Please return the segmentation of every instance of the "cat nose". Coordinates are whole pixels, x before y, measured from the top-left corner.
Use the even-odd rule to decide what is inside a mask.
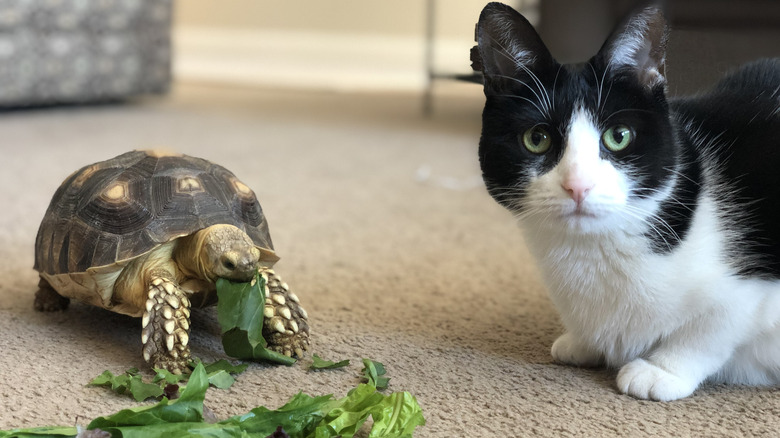
[[[585,199],[596,184],[591,180],[579,178],[568,178],[562,183],[562,187],[579,206]]]

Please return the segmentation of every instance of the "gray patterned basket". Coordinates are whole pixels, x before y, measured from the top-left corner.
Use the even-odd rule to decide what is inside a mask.
[[[0,0],[0,107],[94,102],[114,100],[141,94],[166,92],[171,82],[171,42],[170,35],[172,8],[172,0]]]

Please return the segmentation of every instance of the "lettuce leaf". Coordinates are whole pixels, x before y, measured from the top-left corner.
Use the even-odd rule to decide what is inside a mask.
[[[411,437],[417,426],[421,426],[425,424],[425,420],[420,407],[415,397],[408,392],[397,392],[385,397],[372,411],[372,416],[374,423],[368,438],[377,438],[381,437],[386,438],[400,438]]]
[[[364,374],[363,378],[367,381],[366,382],[381,390],[386,389],[388,386],[390,378],[383,377],[386,373],[385,367],[382,363],[370,360],[371,359],[362,359],[364,366],[363,372]]]
[[[0,438],[32,438],[53,437],[51,438],[60,437],[75,437],[78,432],[76,427],[56,427],[46,427],[24,428],[15,429],[7,431],[0,431]]]
[[[108,416],[96,418],[87,426],[88,430],[100,429],[111,433],[112,437],[137,438],[161,438],[173,436],[196,436],[216,438],[248,437],[252,436],[265,437],[276,433],[280,425],[291,438],[351,438],[365,424],[370,416],[373,420],[369,438],[409,438],[417,427],[426,423],[417,400],[406,391],[386,395],[379,393],[373,384],[360,384],[341,399],[333,399],[332,395],[313,397],[300,392],[276,411],[260,406],[243,415],[232,417],[217,423],[206,423],[203,417],[203,402],[209,385],[207,372],[203,364],[197,364],[179,398],[173,402],[166,398],[154,405],[126,409]],[[74,437],[78,432],[74,427],[52,427],[0,431],[0,438]]]
[[[350,364],[350,360],[344,360],[337,362],[330,361],[328,360],[324,360],[317,355],[313,353],[313,362],[308,369],[314,370],[335,369],[345,367]]]
[[[130,368],[124,374],[116,375],[107,370],[89,382],[89,385],[110,387],[115,392],[119,394],[127,394],[131,396],[137,401],[143,401],[149,398],[158,398],[166,393],[166,386],[171,385],[174,392],[178,392],[177,386],[181,383],[186,383],[190,377],[189,373],[176,375],[164,369],[154,369],[155,373],[151,383],[144,382],[137,368]],[[246,370],[247,364],[234,365],[223,359],[210,364],[203,364],[209,384],[220,389],[227,389],[235,382],[235,378],[230,374],[239,374]],[[200,361],[190,362],[190,368],[195,368]]]
[[[206,373],[202,364],[198,364],[190,377],[179,398],[171,402],[166,398],[154,405],[126,409],[109,416],[96,418],[86,428],[91,430],[97,428],[111,433],[113,437],[122,437],[126,438],[161,437],[172,434],[179,434],[192,428],[199,428],[203,425],[210,425],[203,422],[203,401],[209,385]]]
[[[144,382],[137,369],[133,368],[126,371],[125,374],[113,375],[108,369],[91,381],[88,385],[109,387],[115,392],[122,394],[129,394],[138,402],[154,397],[160,397],[163,393],[163,388],[158,384]]]
[[[267,344],[262,334],[264,315],[265,297],[264,292],[265,280],[257,274],[253,283],[245,282],[234,282],[220,277],[216,283],[218,299],[217,308],[218,320],[222,329],[222,337],[223,347],[227,355],[240,359],[249,360],[260,360],[288,365],[294,364],[297,360],[266,348]]]

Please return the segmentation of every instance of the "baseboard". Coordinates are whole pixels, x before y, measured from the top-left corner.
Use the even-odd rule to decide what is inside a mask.
[[[190,27],[177,27],[173,34],[175,51],[174,62],[174,75],[178,80],[215,82],[238,85],[269,86],[356,91],[363,90],[386,91],[416,91],[424,89],[428,82],[425,54],[425,41],[423,37],[388,36],[382,35],[313,33],[301,31],[260,30]],[[436,70],[451,73],[468,73],[470,41],[436,39],[434,49],[434,65]]]

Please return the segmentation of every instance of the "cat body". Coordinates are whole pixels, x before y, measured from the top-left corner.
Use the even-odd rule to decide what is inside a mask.
[[[620,369],[617,380],[619,390],[640,398],[671,400],[689,396],[704,381],[763,385],[780,383],[780,60],[767,60],[749,64],[724,79],[706,95],[668,100],[664,75],[666,28],[661,11],[648,7],[622,25],[588,63],[563,66],[555,62],[529,23],[511,8],[494,2],[484,8],[478,27],[478,51],[485,76],[486,101],[479,157],[489,194],[515,214],[566,330],[551,348],[557,361],[583,366],[605,365]]]

